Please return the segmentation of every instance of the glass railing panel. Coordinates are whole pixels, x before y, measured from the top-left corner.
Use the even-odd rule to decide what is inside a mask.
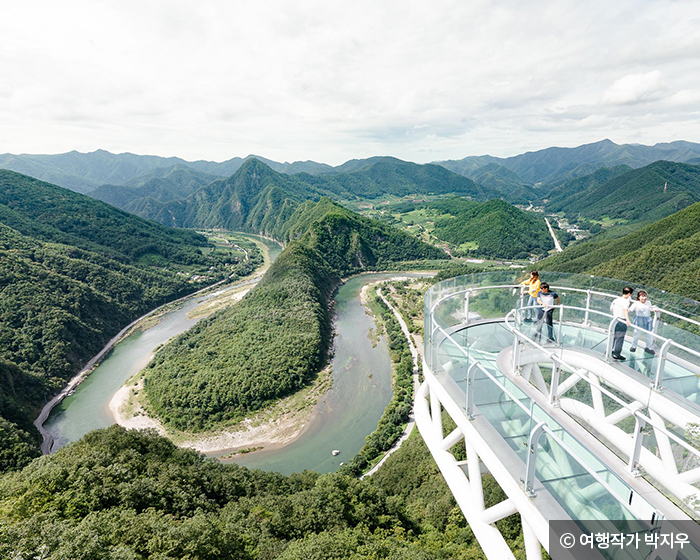
[[[556,434],[558,440],[546,432],[540,439],[540,443],[536,455],[536,476],[543,485],[568,514],[575,519],[650,519],[655,510],[650,504],[639,495],[633,492],[627,484],[570,435],[561,432]],[[631,494],[633,502],[628,506]]]
[[[532,428],[531,401],[521,390],[505,377],[499,378],[500,385],[487,376],[483,371],[477,370],[473,381],[474,395],[474,404],[478,410],[489,422],[517,455],[525,462],[527,455],[527,445]],[[508,390],[513,396],[509,395],[504,388]]]

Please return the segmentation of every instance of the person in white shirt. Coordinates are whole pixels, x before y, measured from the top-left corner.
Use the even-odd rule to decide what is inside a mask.
[[[637,299],[630,306],[629,311],[635,314],[632,324],[650,332],[646,336],[646,346],[644,349],[645,353],[655,355],[655,350],[654,338],[651,333],[653,324],[652,312],[658,312],[659,308],[651,304],[648,300],[648,293],[642,289],[637,292]],[[640,329],[635,329],[630,351],[636,352],[637,343],[640,335]]]
[[[611,304],[610,309],[614,317],[621,319],[616,321],[614,327],[614,333],[612,353],[611,355],[613,359],[623,361],[625,360],[621,353],[627,328],[631,324],[629,316],[630,297],[634,290],[628,286],[622,289],[622,295],[616,298]]]
[[[555,306],[559,304],[559,295],[550,291],[548,283],[542,283],[540,289],[537,299],[537,303],[542,307],[538,311],[538,322],[536,332],[536,338],[539,339],[541,334],[542,324],[546,322],[548,334],[547,342],[551,343],[555,342],[553,331],[553,314]]]

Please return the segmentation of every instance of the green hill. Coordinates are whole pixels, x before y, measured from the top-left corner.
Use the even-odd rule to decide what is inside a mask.
[[[330,300],[340,276],[393,261],[445,257],[444,253],[401,232],[359,216],[325,198],[316,204],[306,203],[299,208],[285,226],[288,239],[293,239],[273,264],[261,282],[237,304],[203,321],[160,351],[149,366],[145,383],[146,394],[153,409],[168,426],[181,430],[203,430],[224,422],[242,419],[246,414],[299,389],[309,382],[325,361],[331,337]]]
[[[456,198],[422,204],[421,207],[433,210],[441,214],[435,221],[433,235],[439,239],[452,244],[458,248],[466,243],[466,248],[458,249],[458,254],[483,256],[499,258],[526,258],[532,254],[542,254],[554,248],[553,242],[542,216],[534,213],[522,211],[501,200],[494,200],[483,203]]]
[[[549,203],[548,208],[554,211],[562,211],[570,215],[579,215],[594,219],[601,219],[605,217],[624,220],[628,222],[651,222],[667,216],[700,200],[700,167],[679,163],[658,161],[645,167],[626,172],[598,185],[593,182],[585,189],[570,195],[566,192]]]
[[[617,278],[648,285],[700,300],[700,202],[621,238],[607,241],[590,241],[576,245],[542,262],[542,269],[579,273],[585,273]]]
[[[94,355],[124,326],[150,309],[196,289],[196,285],[187,280],[196,271],[222,278],[225,255],[215,253],[203,254],[202,249],[208,245],[205,238],[193,232],[176,231],[128,214],[85,196],[9,171],[0,171],[0,371],[0,470],[19,466],[26,461],[25,446],[37,453],[37,433],[31,423],[41,405]]]

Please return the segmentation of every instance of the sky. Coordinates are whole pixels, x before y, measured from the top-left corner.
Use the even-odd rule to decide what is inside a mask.
[[[651,144],[676,140],[700,141],[700,4],[697,0],[627,1],[357,0],[341,2],[329,0],[231,0],[3,1],[0,22],[0,153],[55,153],[104,150],[218,161],[254,154],[278,161],[312,160],[337,165],[353,158],[388,155],[419,163],[487,154],[503,157],[554,146],[571,147],[608,138],[617,143]]]

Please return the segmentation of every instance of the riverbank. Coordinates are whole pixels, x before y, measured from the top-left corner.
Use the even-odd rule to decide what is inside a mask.
[[[120,331],[87,363],[83,369],[70,379],[62,389],[44,406],[33,423],[42,437],[41,450],[43,454],[51,453],[54,443],[54,435],[44,427],[53,410],[58,406],[68,397],[78,390],[79,385],[88,379],[91,375],[111,353],[118,344],[138,331],[146,331],[158,325],[163,316],[186,305],[191,301],[201,297],[210,297],[212,291],[215,298],[218,293],[224,293],[230,290],[240,290],[259,281],[273,259],[270,255],[272,249],[259,240],[256,244],[260,246],[264,256],[265,263],[248,277],[238,281],[230,288],[220,287],[231,279],[226,278],[152,310],[135,320]]]
[[[142,399],[143,377],[140,373],[117,391],[109,403],[109,407],[117,424],[132,429],[153,429],[172,440],[177,446],[191,448],[203,453],[237,452],[237,450],[254,448],[258,450],[284,446],[298,437],[312,416],[314,407],[331,386],[330,366],[319,373],[311,385],[232,426],[224,427],[215,431],[198,434],[190,434],[165,429],[160,421],[147,415]]]

